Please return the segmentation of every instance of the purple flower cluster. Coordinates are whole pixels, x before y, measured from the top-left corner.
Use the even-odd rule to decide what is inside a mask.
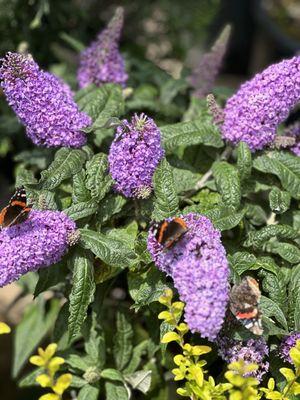
[[[232,339],[226,336],[222,336],[220,335],[217,340],[218,350],[219,354],[225,362],[230,363],[240,360],[244,360],[248,364],[255,363],[259,366],[258,370],[249,373],[247,376],[252,376],[257,378],[260,382],[267,371],[268,373],[269,367],[269,362],[265,360],[269,354],[269,350],[266,342],[263,338],[255,339],[251,339],[243,341]]]
[[[295,155],[300,156],[300,122],[297,122],[291,125],[292,126],[287,127],[286,133],[290,136],[296,139],[296,143],[291,147],[291,149]]]
[[[181,217],[186,222],[188,230],[173,247],[165,251],[155,238],[154,230],[150,229],[148,240],[148,249],[157,267],[172,277],[179,294],[180,298],[185,304],[185,319],[192,332],[199,332],[202,336],[214,341],[222,326],[225,314],[229,296],[229,269],[225,251],[220,239],[220,232],[215,229],[209,219],[200,215],[191,213]]]
[[[2,61],[0,72],[1,85],[9,104],[17,115],[19,119],[25,126],[28,137],[37,145],[49,147],[57,147],[61,146],[70,147],[80,147],[84,145],[86,141],[86,136],[81,130],[92,123],[89,116],[79,110],[73,98],[73,95],[68,85],[50,73],[41,70],[35,61],[29,56],[16,53],[8,53]]]
[[[139,116],[135,114],[130,122],[123,120],[119,126],[114,140],[111,145],[109,153],[109,167],[110,173],[115,182],[115,189],[126,197],[141,198],[145,198],[149,196],[152,190],[152,181],[153,175],[158,164],[165,153],[161,146],[161,133],[154,121],[143,114]]]
[[[284,60],[279,63],[270,66],[262,72],[258,74],[251,80],[243,84],[237,93],[228,100],[224,109],[225,119],[222,128],[222,134],[225,139],[234,144],[243,141],[247,143],[252,151],[260,150],[269,145],[274,141],[278,125],[288,117],[289,113],[296,105],[300,100],[300,55],[288,60]]]
[[[106,29],[99,33],[96,40],[91,43],[90,46],[83,51],[80,56],[80,62],[77,77],[80,88],[85,87],[92,83],[100,87],[104,83],[114,82],[124,85],[128,78],[125,68],[124,60],[119,51],[118,45],[123,25],[123,8],[118,7],[113,17],[109,23]]]
[[[231,29],[228,24],[223,30],[211,49],[211,50],[203,55],[198,66],[192,73],[188,80],[191,85],[194,89],[193,94],[195,97],[202,98],[206,96],[212,89],[216,78],[220,70],[227,47]]]
[[[279,351],[280,355],[283,360],[287,362],[292,363],[292,360],[289,353],[292,347],[294,347],[296,344],[297,340],[300,340],[300,332],[294,332],[289,335],[284,337],[281,343]]]
[[[0,231],[0,287],[18,279],[27,272],[36,270],[42,267],[46,267],[58,262],[66,252],[69,244],[69,236],[75,231],[76,227],[75,223],[63,212],[53,211],[40,211],[32,210],[29,215],[27,220],[19,224],[10,227],[4,228]]]

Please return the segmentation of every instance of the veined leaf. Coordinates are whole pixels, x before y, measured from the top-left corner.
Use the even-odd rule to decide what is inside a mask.
[[[173,216],[178,212],[179,203],[174,183],[174,179],[172,170],[169,164],[165,158],[161,160],[161,161],[155,172],[154,177],[154,188],[155,196],[154,209],[152,219],[159,221],[168,217]]]
[[[254,255],[247,252],[237,252],[232,255],[229,255],[228,258],[231,268],[239,275],[241,275],[248,270],[252,268],[256,261],[256,257]]]
[[[34,297],[36,297],[41,293],[47,290],[61,282],[63,282],[68,272],[66,266],[66,264],[62,261],[61,261],[53,265],[49,268],[43,268],[39,270],[39,278],[35,288],[34,295]]]
[[[100,390],[98,386],[97,385],[85,384],[80,390],[77,397],[77,400],[97,400],[99,395]]]
[[[90,190],[92,198],[99,202],[102,200],[112,186],[112,179],[108,173],[108,162],[107,155],[103,153],[100,153],[93,156],[91,160],[87,162],[86,167],[86,172],[87,176],[86,183],[86,187]]]
[[[286,212],[289,208],[291,200],[291,197],[289,193],[285,191],[282,191],[276,187],[275,187],[270,191],[269,198],[270,206],[271,210],[278,214],[280,214]]]
[[[86,155],[82,150],[65,148],[60,148],[57,152],[53,161],[48,168],[41,173],[41,178],[38,184],[40,188],[51,190],[55,189],[63,181],[78,173],[82,167],[86,159]]]
[[[122,400],[129,400],[130,398],[130,394],[123,384],[119,382],[114,382],[107,381],[105,384],[106,396],[106,400],[117,400],[115,399]]]
[[[68,322],[69,338],[70,340],[78,334],[87,315],[87,309],[93,298],[95,290],[95,285],[93,273],[93,264],[88,253],[84,251],[77,251],[72,258],[73,274],[73,282],[71,292],[69,298],[69,317]]]
[[[212,221],[214,226],[221,231],[228,230],[233,228],[238,225],[244,216],[246,210],[237,211],[231,207],[226,207],[220,206],[204,212],[202,213],[205,215]]]
[[[259,307],[265,317],[275,317],[277,321],[281,324],[284,329],[288,330],[287,322],[284,314],[279,306],[272,300],[264,296],[261,296]]]
[[[146,371],[137,371],[132,374],[128,375],[125,377],[126,381],[130,384],[133,389],[136,389],[140,391],[145,394],[149,391],[151,384],[151,376],[152,372],[153,371],[150,370]]]
[[[64,213],[68,215],[72,220],[76,221],[83,218],[93,215],[97,210],[98,209],[98,205],[94,199],[91,199],[91,200],[74,204],[64,210]]]
[[[176,124],[159,127],[162,133],[163,145],[167,153],[169,153],[179,146],[188,146],[198,144],[205,144],[203,145],[219,148],[223,146],[223,143],[218,127],[210,122],[206,121],[202,119],[197,119],[197,120],[185,122],[181,122]]]
[[[86,175],[84,170],[82,170],[73,176],[73,187],[72,200],[73,204],[86,202],[91,199],[89,190],[86,188],[85,183]]]
[[[114,339],[114,347],[113,351],[115,362],[117,367],[121,372],[125,368],[130,360],[132,353],[133,346],[132,345],[133,334],[133,330],[128,318],[128,316],[124,312],[118,311],[116,319],[116,333]]]
[[[215,162],[212,169],[218,191],[221,194],[224,205],[227,206],[236,208],[239,206],[241,199],[241,190],[239,174],[237,169],[232,165],[224,161],[219,162]]]
[[[251,174],[252,166],[252,157],[251,152],[248,146],[245,142],[240,142],[237,148],[237,167],[240,178],[241,181],[245,181],[244,180],[249,178]]]
[[[248,237],[244,244],[244,246],[248,247],[252,246],[256,248],[262,247],[265,242],[274,237],[278,239],[295,239],[299,238],[299,233],[289,225],[278,224],[276,225],[270,225],[266,226],[259,230],[251,232],[249,232]]]
[[[116,214],[120,212],[127,201],[125,197],[120,195],[108,194],[101,202],[101,204],[98,209],[97,216],[97,220],[100,224],[104,224],[106,222]]]
[[[300,263],[300,251],[298,247],[289,243],[281,243],[275,242],[277,243],[273,243],[268,247],[268,251],[270,251],[274,253],[279,255],[282,258],[292,264],[296,264]]]

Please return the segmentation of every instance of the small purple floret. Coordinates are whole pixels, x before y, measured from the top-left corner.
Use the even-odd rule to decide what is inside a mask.
[[[82,130],[92,123],[91,118],[83,112],[80,112],[73,98],[73,95],[68,85],[53,75],[40,69],[37,63],[29,56],[16,53],[7,53],[6,57],[2,59],[2,64],[0,71],[1,86],[9,104],[25,127],[27,135],[36,145],[50,147],[61,147],[61,146],[78,148],[83,146],[86,142],[86,137]]]
[[[262,72],[258,74],[251,80],[243,84],[237,93],[230,98],[227,102],[224,110],[225,118],[222,128],[222,132],[223,138],[232,143],[236,144],[242,141],[246,142],[252,151],[260,150],[274,142],[278,125],[284,121],[288,116],[290,112],[297,104],[300,100],[300,56],[296,56],[288,60],[284,60],[276,64],[270,66]]]
[[[10,227],[4,228],[0,231],[0,287],[4,286],[18,279],[27,272],[36,270],[43,267],[47,267],[60,261],[63,256],[67,251],[69,243],[69,236],[75,231],[76,227],[75,223],[63,212],[53,211],[42,211],[32,210],[29,215],[27,220],[19,224]]]
[[[260,382],[263,377],[269,369],[269,362],[265,360],[269,355],[269,350],[266,342],[263,338],[244,340],[246,341],[241,341],[229,338],[226,336],[219,336],[217,341],[218,349],[219,354],[225,362],[230,363],[240,360],[244,360],[248,364],[254,363],[259,365],[258,370],[246,374],[246,376],[251,376],[257,378]]]
[[[100,86],[105,83],[117,83],[124,86],[128,78],[125,68],[124,60],[119,51],[119,43],[121,32],[123,25],[123,8],[118,7],[113,17],[106,28],[98,34],[97,39],[90,44],[90,46],[83,51],[80,56],[80,62],[77,77],[80,88],[84,88],[90,84],[95,84],[96,86]]]
[[[289,353],[292,347],[294,347],[296,344],[297,340],[300,340],[300,332],[294,332],[289,335],[284,337],[281,343],[279,351],[281,358],[285,361],[289,363],[292,363],[292,360]]]
[[[186,221],[188,230],[184,235],[173,247],[164,252],[161,245],[156,241],[153,230],[150,229],[148,240],[148,249],[157,267],[172,277],[179,294],[180,298],[185,304],[185,319],[192,332],[199,332],[202,337],[206,337],[210,340],[215,340],[222,326],[224,319],[229,296],[229,268],[224,247],[221,242],[221,236],[219,231],[214,228],[210,220],[204,216],[191,213],[181,217]]]
[[[115,138],[111,145],[109,153],[109,170],[111,175],[115,182],[115,189],[126,197],[133,198],[145,198],[150,195],[153,187],[152,180],[155,170],[164,154],[164,151],[161,146],[161,134],[153,119],[149,118],[143,114],[139,116],[135,114],[130,123],[125,119],[117,129]]]

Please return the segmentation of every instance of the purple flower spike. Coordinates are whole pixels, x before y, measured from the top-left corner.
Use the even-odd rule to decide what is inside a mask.
[[[40,268],[49,266],[58,262],[67,251],[69,244],[69,237],[75,232],[76,226],[74,222],[63,212],[53,211],[42,211],[32,210],[29,215],[27,220],[19,224],[10,227],[4,228],[0,231],[0,287],[4,286],[18,279],[27,272],[36,270]]]
[[[94,84],[100,86],[105,83],[118,83],[122,85],[126,83],[128,76],[125,70],[125,65],[124,60],[119,51],[118,45],[123,25],[123,7],[117,8],[113,17],[109,23],[106,29],[99,33],[96,40],[91,43],[90,46],[83,51],[80,56],[80,62],[77,76],[80,88],[84,88],[90,84]]]
[[[146,198],[151,194],[152,188],[152,179],[156,168],[164,154],[164,151],[161,146],[161,134],[154,121],[143,114],[139,116],[135,114],[131,121],[123,120],[121,125],[117,129],[116,135],[109,152],[109,167],[110,173],[115,182],[115,189],[126,197],[137,198]]]
[[[41,70],[35,61],[29,56],[16,53],[7,53],[6,57],[2,60],[2,65],[0,71],[1,86],[4,92],[8,102],[20,120],[26,126],[26,134],[36,145],[50,147],[82,147],[86,141],[86,137],[82,130],[91,124],[91,120],[89,116],[79,110],[73,99],[73,95],[68,85],[50,73]]]
[[[217,340],[218,350],[219,354],[225,362],[230,363],[240,360],[244,360],[248,364],[254,363],[259,365],[258,370],[246,374],[246,376],[252,376],[261,381],[263,377],[269,369],[269,362],[265,360],[269,355],[269,350],[266,341],[262,338],[255,339],[251,339],[243,341],[232,339],[226,336],[219,336]]]
[[[205,53],[202,57],[198,66],[192,73],[188,80],[191,85],[194,89],[193,93],[194,97],[203,98],[212,90],[216,78],[220,70],[227,47],[230,35],[231,29],[230,25],[227,25],[222,31],[220,35],[209,52]]]
[[[153,230],[150,230],[148,240],[148,249],[157,267],[172,277],[179,294],[180,298],[185,304],[185,319],[192,332],[199,332],[203,338],[205,337],[212,341],[215,340],[222,326],[225,314],[229,296],[229,269],[225,251],[220,239],[220,232],[214,228],[209,218],[191,213],[186,215],[182,216],[187,225],[188,230],[174,246],[164,252],[160,244],[156,241]]]
[[[260,150],[269,145],[274,141],[278,125],[288,117],[289,113],[296,105],[300,100],[300,55],[288,60],[284,60],[279,63],[270,66],[265,70],[257,75],[251,80],[243,84],[237,93],[228,100],[224,110],[225,116],[224,124],[222,126],[222,132],[223,138],[232,143],[236,144],[242,141],[246,142],[252,151]]]
[[[300,332],[294,332],[289,335],[284,337],[281,343],[279,351],[281,358],[285,361],[289,363],[292,363],[292,360],[289,353],[292,347],[294,347],[296,344],[297,340],[300,340]]]
[[[297,122],[292,125],[293,126],[288,127],[290,136],[295,138],[296,142],[291,148],[292,151],[295,155],[300,156],[300,122]]]

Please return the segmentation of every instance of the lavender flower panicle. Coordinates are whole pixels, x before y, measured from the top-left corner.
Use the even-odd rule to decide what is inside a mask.
[[[92,123],[89,116],[79,110],[73,99],[73,95],[68,85],[53,75],[40,69],[31,56],[15,53],[7,53],[6,57],[2,59],[2,65],[0,69],[1,86],[9,103],[21,122],[25,125],[27,136],[37,145],[49,147],[57,147],[61,146],[70,147],[80,147],[84,145],[86,141],[86,136],[81,130]]]
[[[293,153],[298,156],[300,156],[300,122],[298,121],[297,121],[286,128],[285,133],[288,136],[292,138],[294,138],[295,142],[290,148]]]
[[[289,113],[296,105],[300,100],[300,56],[296,56],[288,60],[284,60],[276,64],[270,66],[262,72],[258,74],[251,80],[243,84],[237,93],[228,100],[224,109],[225,119],[221,129],[223,138],[232,143],[236,144],[242,141],[246,142],[252,151],[260,150],[273,143],[278,125],[288,117]]]
[[[161,135],[159,130],[154,121],[143,114],[139,116],[135,114],[130,122],[124,119],[117,129],[116,135],[109,152],[109,167],[110,173],[115,182],[115,189],[126,197],[139,198],[146,198],[151,194],[152,188],[152,180],[155,170],[164,154],[164,151],[161,146]]]
[[[219,335],[217,339],[218,353],[223,360],[228,363],[231,363],[242,359],[248,364],[254,363],[259,365],[258,370],[246,374],[246,376],[252,376],[261,381],[263,377],[269,369],[269,362],[265,360],[269,354],[269,350],[266,341],[262,338],[245,340],[245,341],[236,340],[223,335]]]
[[[220,239],[220,232],[215,229],[208,218],[196,214],[190,213],[182,217],[187,224],[188,230],[180,240],[171,248],[165,251],[155,238],[154,231],[150,228],[148,239],[148,249],[157,267],[172,277],[179,294],[180,298],[185,304],[185,319],[192,332],[199,332],[202,336],[214,341],[222,326],[225,314],[229,296],[229,269],[225,251]]]
[[[0,287],[4,286],[18,279],[27,272],[36,270],[43,267],[46,267],[58,262],[67,251],[69,244],[69,235],[74,233],[76,228],[75,224],[67,215],[62,212],[54,211],[42,211],[32,210],[26,220],[19,224],[10,227],[4,228],[0,231]]]
[[[91,45],[81,53],[78,72],[77,76],[80,88],[84,88],[90,84],[94,84],[100,86],[104,83],[118,83],[124,86],[128,78],[125,68],[124,60],[119,51],[118,44],[123,26],[124,12],[122,7],[118,7],[113,17],[106,28],[98,34],[97,39],[90,44]]]
[[[204,98],[212,89],[216,78],[220,70],[227,47],[231,31],[230,25],[226,25],[219,36],[209,52],[205,53],[202,57],[198,66],[192,73],[188,80],[191,85],[194,89],[193,94],[196,97],[200,98]]]
[[[300,332],[293,332],[289,335],[284,337],[282,341],[279,349],[280,357],[285,361],[289,363],[292,363],[292,360],[289,353],[290,353],[291,348],[295,346],[298,339],[299,341],[300,339]]]

